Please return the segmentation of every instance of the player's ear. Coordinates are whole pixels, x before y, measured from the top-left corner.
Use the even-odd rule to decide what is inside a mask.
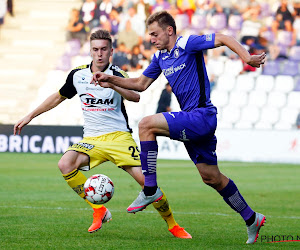
[[[168,26],[167,29],[168,34],[169,36],[173,35],[174,31],[172,26]]]

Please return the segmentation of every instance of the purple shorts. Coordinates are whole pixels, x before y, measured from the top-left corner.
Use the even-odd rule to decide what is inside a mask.
[[[167,112],[163,113],[167,121],[169,128],[170,138],[174,140],[183,141],[189,155],[191,159],[195,164],[200,163],[206,163],[210,165],[217,165],[217,160],[216,149],[217,139],[214,134],[216,129],[217,124],[217,120],[216,116],[217,112],[216,108],[212,107],[213,108],[198,108],[189,112],[184,111],[176,112]]]

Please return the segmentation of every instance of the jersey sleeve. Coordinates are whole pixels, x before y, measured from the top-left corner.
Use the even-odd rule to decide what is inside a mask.
[[[112,65],[110,69],[113,71],[113,75],[118,76],[124,78],[129,78],[128,74],[123,70],[118,67],[119,66],[113,65]]]
[[[154,54],[154,55],[150,64],[143,73],[143,75],[149,78],[156,79],[158,78],[162,71],[159,64],[157,56],[158,53]]]
[[[59,91],[59,93],[60,95],[69,99],[70,99],[76,95],[77,93],[77,91],[75,87],[74,86],[73,82],[73,78],[75,71],[71,71],[68,76],[65,83],[61,88]]]
[[[196,53],[202,50],[210,49],[215,47],[215,34],[213,33],[214,34],[199,35],[201,36],[195,35],[191,35],[188,40],[185,47],[186,51],[192,53]]]

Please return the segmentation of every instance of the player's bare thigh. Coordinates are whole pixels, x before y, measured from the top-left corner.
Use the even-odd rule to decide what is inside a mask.
[[[62,174],[67,174],[78,168],[82,166],[85,166],[89,164],[89,157],[85,154],[80,152],[72,151],[67,151],[61,158],[59,162],[58,161],[58,166]]]
[[[139,126],[139,137],[141,141],[151,141],[155,140],[156,136],[165,136],[169,137],[170,136],[168,123],[167,122],[163,114],[159,113],[160,114],[157,114],[145,117],[140,121]]]

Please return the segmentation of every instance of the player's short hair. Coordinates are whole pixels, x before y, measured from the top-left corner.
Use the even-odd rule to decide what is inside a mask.
[[[163,29],[165,29],[169,26],[171,26],[173,28],[175,35],[176,33],[176,24],[174,19],[171,14],[170,14],[166,11],[160,11],[151,15],[147,20],[147,26],[151,25],[152,23],[157,22],[159,26]]]
[[[109,31],[102,29],[100,29],[94,32],[90,35],[90,41],[95,40],[108,40],[111,48],[112,46],[112,39],[110,34]]]

